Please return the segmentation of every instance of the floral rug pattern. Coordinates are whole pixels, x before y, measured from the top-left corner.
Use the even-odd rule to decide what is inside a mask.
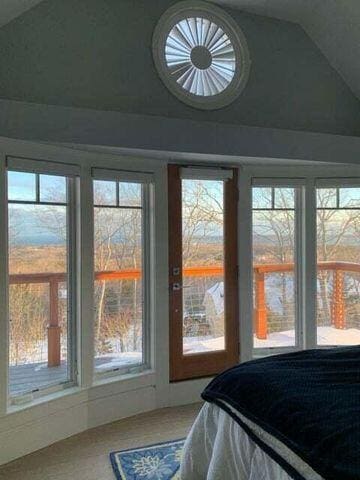
[[[182,452],[185,440],[179,440],[130,450],[110,453],[110,457],[114,472],[116,476],[117,480],[180,480],[179,470]]]

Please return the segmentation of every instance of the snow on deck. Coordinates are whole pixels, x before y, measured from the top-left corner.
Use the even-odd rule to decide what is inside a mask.
[[[318,346],[356,345],[360,344],[360,329],[353,329],[355,328],[341,330],[328,326],[324,326],[317,329],[318,341]],[[205,337],[184,337],[184,353],[189,354],[197,352],[206,352],[220,350],[224,350],[224,337],[213,338]],[[295,334],[294,330],[286,330],[288,331],[270,333],[266,340],[257,339],[254,335],[254,348],[259,348],[290,347],[295,345]]]

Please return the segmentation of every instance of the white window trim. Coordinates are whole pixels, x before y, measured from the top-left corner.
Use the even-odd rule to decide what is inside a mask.
[[[318,188],[345,187],[343,188],[350,187],[359,187],[360,183],[360,177],[345,178],[341,178],[337,177],[338,178],[316,178],[316,187]]]
[[[286,167],[244,166],[239,176],[239,190],[240,194],[239,213],[239,263],[242,267],[240,271],[240,334],[241,360],[245,361],[263,356],[294,351],[301,349],[323,348],[317,345],[317,318],[316,314],[317,292],[316,284],[317,272],[316,219],[316,187],[323,186],[360,186],[360,167],[351,165],[346,166],[347,177],[342,178],[338,175],[344,172],[344,166],[290,166]],[[296,347],[281,347],[258,349],[253,349],[253,329],[252,325],[253,311],[252,252],[252,239],[248,229],[252,232],[252,186],[303,186],[301,203],[302,207],[298,215],[296,242],[300,248],[296,256],[298,264],[298,286],[299,290],[298,305],[298,330],[300,334],[300,344]]]
[[[7,389],[8,381],[7,369],[8,361],[8,329],[7,312],[0,308],[0,415],[13,415],[17,412],[28,410],[30,416],[35,406],[54,399],[61,399],[83,390],[90,391],[105,383],[113,384],[117,391],[123,385],[134,385],[130,390],[138,385],[138,378],[150,378],[154,373],[153,369],[156,365],[156,383],[163,392],[165,401],[168,390],[167,373],[168,355],[166,347],[167,341],[167,324],[155,327],[155,318],[167,319],[168,302],[164,280],[167,270],[167,252],[166,231],[165,211],[162,207],[167,183],[166,164],[156,159],[83,151],[65,147],[39,144],[18,140],[0,138],[0,208],[3,213],[7,207],[6,188],[6,172],[8,159],[21,159],[17,168],[23,170],[27,167],[31,173],[47,174],[53,166],[51,174],[73,176],[80,171],[79,189],[75,198],[79,214],[78,242],[77,246],[79,277],[82,287],[77,292],[79,313],[77,321],[79,334],[77,338],[78,358],[78,385],[55,391],[51,388],[46,392],[42,391],[38,393],[26,403],[18,405],[10,405]],[[151,214],[151,237],[163,239],[159,244],[153,241],[153,250],[150,254],[151,269],[149,273],[154,279],[150,294],[152,303],[150,315],[151,321],[148,327],[151,332],[150,347],[150,365],[147,370],[138,374],[121,372],[111,377],[101,379],[97,384],[94,379],[93,358],[93,269],[92,262],[81,261],[81,258],[93,258],[93,226],[91,221],[93,209],[92,169],[101,165],[102,170],[143,173],[151,180],[151,199],[149,207]],[[9,305],[6,296],[7,288],[7,259],[2,256],[0,262],[0,284],[0,305]],[[0,247],[6,249],[7,239],[6,216],[0,214]],[[162,212],[161,218],[155,218],[154,211],[155,194],[156,198],[157,211]],[[160,335],[161,341],[154,335],[155,329]],[[159,259],[155,269],[155,257]]]
[[[92,175],[94,180],[111,181],[134,183],[146,184],[154,182],[154,177],[152,173],[148,172],[134,171],[118,169],[114,169],[92,168]]]
[[[181,179],[198,180],[221,180],[225,181],[233,179],[233,169],[224,169],[216,168],[218,169],[206,168],[181,167]]]
[[[6,160],[8,170],[22,172],[32,173],[37,174],[54,175],[72,177],[76,177],[80,175],[80,167],[76,165],[46,161],[40,160],[36,160],[32,158],[24,158],[8,156]]]
[[[77,344],[79,311],[78,296],[77,292],[82,290],[77,280],[79,275],[77,230],[79,222],[79,212],[77,208],[78,180],[77,176],[80,172],[80,168],[53,162],[40,161],[38,166],[36,160],[13,157],[6,157],[4,164],[5,190],[5,220],[6,250],[5,248],[6,274],[5,284],[6,294],[6,335],[6,363],[7,367],[6,382],[6,403],[8,407],[22,405],[67,389],[76,387],[78,383],[78,351]],[[68,233],[67,246],[69,250],[67,256],[68,278],[71,284],[68,308],[68,335],[71,335],[68,356],[68,362],[70,359],[70,373],[69,378],[62,382],[41,386],[32,391],[27,391],[13,397],[9,390],[9,354],[10,348],[9,333],[9,316],[8,305],[9,295],[9,283],[8,260],[9,256],[8,243],[8,224],[7,171],[29,172],[34,174],[55,175],[67,177],[72,181],[68,194],[67,203],[67,221],[69,229]]]
[[[156,271],[153,267],[151,273],[155,279],[152,286],[154,302],[151,312],[152,319],[151,324],[152,339],[151,364],[157,371],[150,370],[138,375],[126,375],[110,377],[94,385],[93,370],[93,313],[92,302],[93,270],[90,262],[82,262],[80,279],[83,287],[78,293],[81,313],[78,320],[81,328],[81,334],[78,338],[79,350],[79,386],[40,398],[21,406],[8,407],[6,387],[7,383],[6,368],[0,368],[0,415],[10,416],[20,422],[20,416],[30,422],[39,415],[38,409],[40,405],[51,401],[54,409],[60,404],[67,408],[69,399],[83,403],[94,398],[96,391],[105,398],[107,394],[103,390],[103,384],[108,385],[109,391],[128,391],[138,388],[140,379],[144,379],[155,388],[156,405],[168,406],[172,399],[168,382],[168,290],[167,275],[168,271],[167,254],[167,179],[165,162],[155,159],[79,151],[74,149],[15,140],[0,138],[0,211],[4,212],[4,170],[6,163],[6,156],[38,159],[42,161],[67,165],[76,165],[81,169],[80,194],[77,200],[81,207],[82,223],[78,248],[84,258],[93,258],[93,238],[91,221],[92,203],[92,183],[91,170],[100,166],[105,169],[150,172],[154,175],[154,197],[156,197],[156,217],[152,211],[154,222],[154,265],[156,259]],[[240,325],[241,361],[252,359],[252,304],[252,293],[250,285],[252,276],[251,235],[251,177],[304,178],[313,185],[316,178],[360,177],[360,168],[354,165],[294,166],[290,163],[284,167],[250,166],[239,166],[239,226],[240,302]],[[7,324],[3,310],[0,308],[0,365],[4,366],[7,361]],[[7,301],[4,297],[7,261],[0,257],[0,305],[7,305]],[[0,215],[0,249],[6,247],[6,242],[3,215]],[[314,276],[310,267],[306,271],[306,288]],[[314,246],[309,238],[305,251],[315,254]],[[305,221],[311,224],[315,219],[308,214]],[[314,205],[314,199],[311,194],[308,203]],[[312,271],[316,272],[316,260]],[[197,382],[186,382],[190,386]],[[311,342],[307,339],[306,343],[309,347]],[[307,301],[307,311],[311,312]]]
[[[300,187],[304,186],[305,182],[306,182],[304,178],[286,178],[278,177],[280,178],[268,177],[270,178],[262,177],[253,177],[251,182],[253,187],[288,187],[293,188]]]
[[[143,278],[142,282],[143,302],[143,325],[142,323],[143,346],[142,350],[143,356],[143,360],[141,364],[128,365],[123,367],[117,367],[109,370],[101,371],[97,371],[93,368],[94,372],[94,384],[106,378],[113,378],[120,377],[125,375],[141,373],[152,369],[151,356],[151,346],[153,342],[151,332],[152,315],[154,298],[152,292],[153,274],[155,267],[153,260],[153,230],[152,226],[154,222],[153,214],[154,210],[152,201],[154,185],[154,174],[146,172],[129,171],[118,169],[102,169],[92,168],[92,181],[101,180],[124,182],[137,183],[142,185],[142,230],[143,234],[142,257],[142,264]],[[94,355],[93,367],[95,366],[95,357]],[[91,290],[94,291],[94,285]]]
[[[253,355],[255,358],[280,353],[288,353],[302,349],[304,345],[304,315],[303,311],[304,299],[306,296],[306,290],[303,278],[305,265],[303,252],[304,252],[303,238],[304,224],[303,213],[305,212],[304,197],[306,182],[305,178],[278,178],[274,177],[268,178],[264,178],[253,177],[251,183],[253,187],[287,187],[295,189],[295,200],[294,209],[295,215],[294,238],[295,242],[294,261],[294,284],[295,306],[294,314],[295,326],[295,345],[284,347],[274,347],[254,348],[254,338],[252,334],[252,345]],[[252,309],[254,312],[254,307],[252,304]]]
[[[318,175],[314,180],[314,189],[313,200],[314,204],[315,228],[317,227],[316,220],[317,222],[317,211],[316,190],[319,188],[342,188],[355,187],[360,188],[360,172],[358,168],[357,174],[352,177],[344,177],[342,178],[338,176],[327,177]],[[317,332],[316,303],[314,304],[315,312],[314,332],[315,337],[314,340],[314,348],[322,349],[327,348],[335,348],[343,346],[341,345],[317,345]],[[315,257],[315,280],[317,277],[317,252],[316,248],[314,253]],[[316,282],[315,287],[316,289]]]
[[[237,22],[225,11],[221,8],[209,3],[198,0],[186,0],[176,3],[164,12],[157,25],[154,32],[152,49],[154,62],[159,76],[169,91],[181,101],[194,108],[205,110],[214,110],[222,108],[234,102],[242,92],[246,86],[250,74],[251,62],[249,50],[246,38]],[[211,96],[205,96],[195,95],[180,86],[169,74],[169,70],[164,52],[168,33],[177,23],[185,18],[203,16],[207,18],[223,29],[228,36],[232,44],[238,64],[233,78],[223,91],[218,94]]]
[[[7,255],[0,255],[0,304],[3,308],[0,308],[0,417],[7,413],[8,401],[8,340],[9,331],[8,318],[8,266]],[[7,216],[5,213],[7,209],[7,186],[6,163],[6,156],[0,151],[0,252],[7,252]]]

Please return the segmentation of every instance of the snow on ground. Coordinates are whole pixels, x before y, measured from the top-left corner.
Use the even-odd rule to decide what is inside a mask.
[[[217,350],[224,350],[225,346],[224,337],[212,338],[208,336],[206,337],[184,337],[184,353],[186,354],[212,351]]]
[[[318,344],[319,346],[353,345],[360,344],[360,330],[352,328],[353,329],[343,329],[345,330],[336,329],[330,326],[323,326],[317,328]],[[261,340],[254,337],[254,348],[266,348],[277,347],[294,346],[295,342],[295,334],[294,330],[288,330],[288,331],[269,333],[267,340]]]
[[[142,352],[125,352],[119,353],[95,357],[95,361],[96,371],[99,372],[110,370],[120,367],[133,366],[142,363]]]
[[[341,330],[328,326],[317,328],[318,340],[318,345],[322,346],[351,345],[356,345],[360,344],[360,329],[353,329],[355,328]],[[198,352],[204,352],[224,349],[224,337],[213,338],[205,337],[184,337],[184,353],[187,354]],[[294,330],[286,330],[288,331],[269,333],[267,340],[261,340],[254,337],[254,348],[264,348],[285,347],[294,346],[295,342],[295,334]]]

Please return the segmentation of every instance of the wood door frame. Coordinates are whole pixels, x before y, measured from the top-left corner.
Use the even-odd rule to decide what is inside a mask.
[[[183,302],[182,285],[183,281],[182,270],[182,200],[181,167],[177,165],[168,165],[168,172],[169,242],[169,305],[170,327],[170,381],[172,382],[215,375],[239,362],[239,313],[238,290],[238,236],[237,232],[238,212],[238,170],[233,168],[233,178],[224,182],[224,242],[225,252],[224,259],[225,331],[225,350],[185,355],[183,353]],[[178,284],[179,289],[173,290],[174,284]]]

